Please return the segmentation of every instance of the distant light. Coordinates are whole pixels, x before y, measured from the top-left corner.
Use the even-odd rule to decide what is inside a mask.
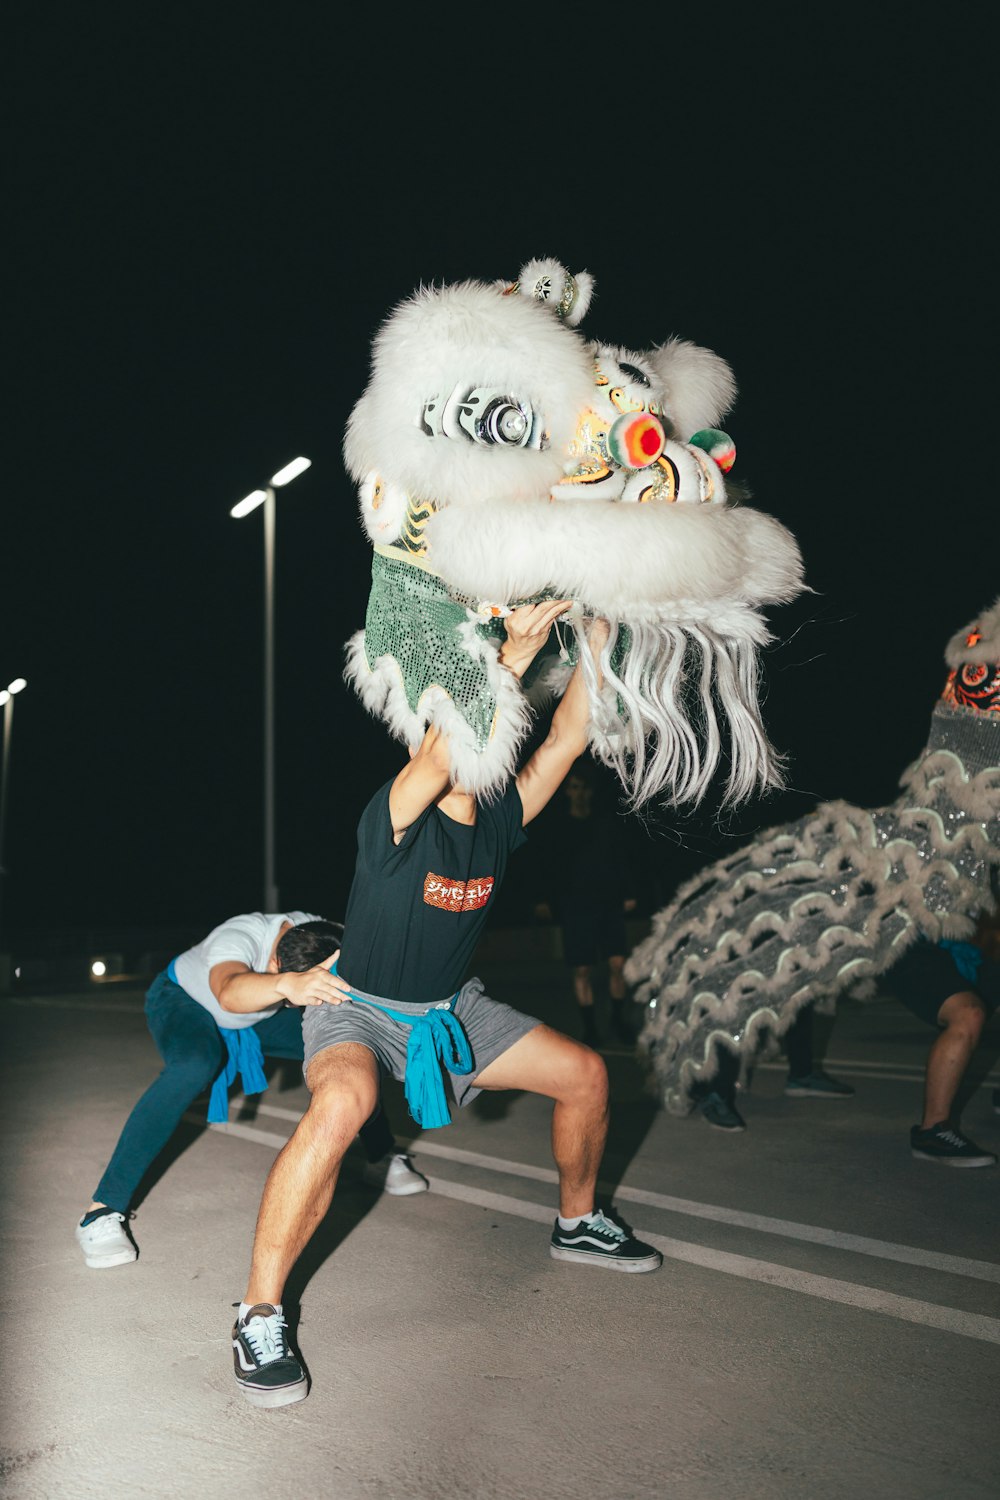
[[[26,680],[22,677],[15,679],[7,685],[9,694],[17,694],[27,686]]]
[[[105,975],[107,971],[107,967],[104,961],[100,959],[96,959],[91,963],[90,970],[91,974],[95,977],[101,977]]]
[[[270,483],[276,487],[282,487],[311,467],[311,460],[301,456],[294,459],[272,476]]]
[[[266,491],[258,489],[247,496],[231,508],[230,515],[235,518],[241,518],[248,514],[266,500]]]
[[[21,969],[19,966],[14,969],[14,974],[16,978],[20,979],[21,975]]]
[[[8,690],[0,690],[0,706],[6,704],[10,699],[11,695]]]

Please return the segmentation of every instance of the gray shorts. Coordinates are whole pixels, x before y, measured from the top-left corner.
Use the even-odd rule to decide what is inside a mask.
[[[369,1047],[381,1068],[401,1082],[404,1077],[410,1028],[371,1005],[346,1003],[306,1007],[303,1012],[304,1075],[316,1054],[339,1043],[356,1042]],[[468,1039],[473,1058],[473,1071],[464,1076],[445,1071],[456,1103],[461,1106],[471,1102],[481,1091],[473,1082],[485,1068],[541,1022],[485,995],[481,979],[472,978],[462,987],[452,1008]],[[358,990],[354,992],[402,1014],[422,1015],[432,1006],[396,1003]]]

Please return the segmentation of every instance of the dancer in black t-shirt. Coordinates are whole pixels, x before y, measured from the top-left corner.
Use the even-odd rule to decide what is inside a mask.
[[[608,1126],[608,1078],[602,1058],[582,1044],[485,996],[479,980],[464,981],[466,968],[511,854],[524,842],[523,827],[543,810],[586,745],[589,706],[579,665],[553,717],[548,736],[498,802],[484,803],[450,784],[448,746],[440,732],[431,728],[406,767],[377,793],[361,818],[357,867],[345,919],[346,935],[328,1003],[310,1010],[304,1024],[306,1080],[312,1096],[309,1108],[273,1166],[261,1200],[249,1284],[232,1334],[236,1380],[250,1404],[269,1407],[301,1400],[307,1393],[306,1375],[287,1345],[281,1300],[288,1273],[331,1203],[341,1158],[378,1098],[380,1068],[405,1080],[411,1109],[421,1124],[448,1123],[442,1080],[447,1073],[457,1104],[467,1103],[482,1089],[531,1091],[553,1099],[552,1148],[559,1175],[559,1211],[549,1244],[552,1258],[631,1272],[654,1271],[663,1263],[660,1253],[634,1238],[596,1208],[596,1182]],[[519,677],[538,653],[569,600],[520,608],[509,615],[501,662]],[[590,643],[597,670],[609,627],[599,619],[591,628]]]

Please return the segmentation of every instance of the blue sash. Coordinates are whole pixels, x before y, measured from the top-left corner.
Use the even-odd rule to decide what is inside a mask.
[[[445,1092],[442,1067],[458,1075],[467,1075],[473,1071],[474,1062],[467,1036],[451,1009],[459,993],[450,1000],[433,1005],[422,1014],[403,1013],[352,991],[350,1000],[379,1009],[395,1021],[409,1028],[404,1081],[405,1097],[413,1119],[423,1128],[440,1128],[452,1122]],[[330,971],[336,973],[337,967],[335,963]]]
[[[219,1029],[228,1049],[228,1060],[212,1086],[207,1115],[209,1124],[228,1121],[228,1091],[238,1071],[241,1076],[244,1094],[256,1094],[266,1090],[268,1085],[263,1069],[263,1054],[259,1038],[252,1026],[236,1029]]]
[[[962,976],[973,985],[977,983],[983,956],[982,950],[974,944],[958,941],[941,939],[937,945],[949,952],[956,968]]]

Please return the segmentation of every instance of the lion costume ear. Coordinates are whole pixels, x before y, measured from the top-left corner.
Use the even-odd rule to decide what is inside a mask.
[[[572,274],[557,259],[541,258],[530,261],[523,266],[518,277],[517,289],[520,294],[547,304],[567,326],[575,328],[582,320],[593,297],[595,281],[587,270]]]
[[[737,389],[734,374],[728,363],[712,351],[679,338],[673,338],[643,355],[652,366],[664,390],[665,411],[672,424],[674,435],[683,442],[683,435],[706,429],[715,429],[736,401]]]
[[[688,446],[699,448],[712,458],[725,475],[732,469],[736,456],[736,446],[734,440],[725,432],[713,427],[696,431],[688,440]]]

